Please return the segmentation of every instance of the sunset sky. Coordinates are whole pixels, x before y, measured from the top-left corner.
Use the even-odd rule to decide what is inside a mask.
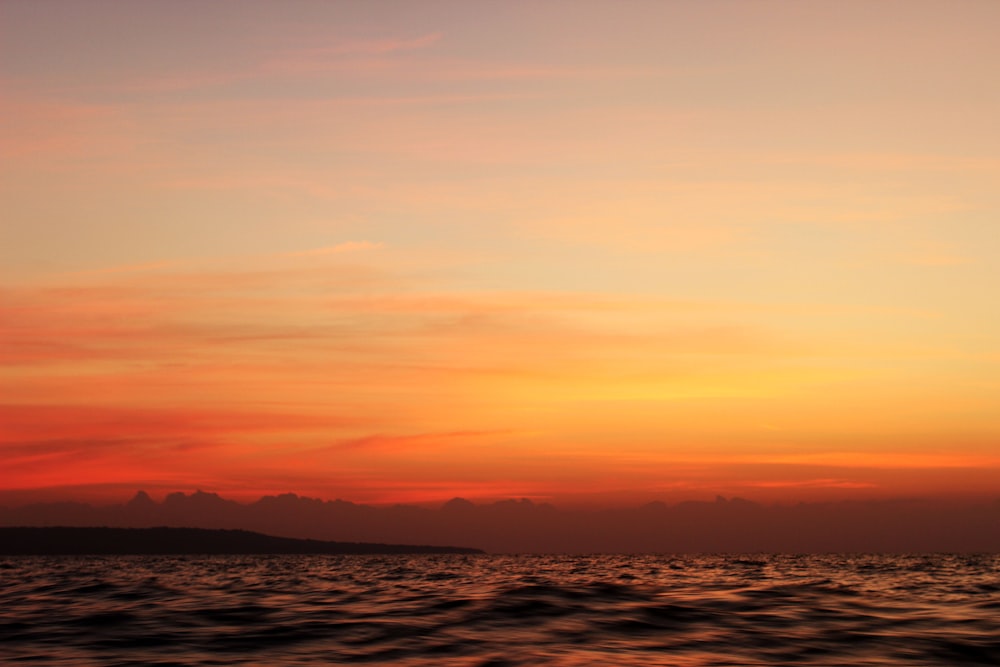
[[[125,500],[140,487],[155,497],[199,488],[241,500],[281,491],[370,503],[527,498],[564,505],[623,505],[735,495],[764,502],[857,498],[1000,497],[1000,1],[910,1],[227,2],[6,0],[0,4],[0,504],[38,499]]]

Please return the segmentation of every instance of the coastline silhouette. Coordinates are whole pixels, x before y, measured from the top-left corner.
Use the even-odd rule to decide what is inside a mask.
[[[284,554],[374,555],[381,554],[483,554],[481,550],[472,548],[441,546],[340,542],[278,537],[242,530],[158,527],[152,528],[63,527],[0,527],[0,555],[200,555],[215,554],[238,555],[261,554]]]

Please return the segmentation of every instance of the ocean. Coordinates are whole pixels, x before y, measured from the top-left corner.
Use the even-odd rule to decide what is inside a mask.
[[[418,556],[232,556],[12,557],[0,559],[0,665],[135,666],[442,665],[497,667],[520,665],[667,665],[680,667],[772,665],[1000,665],[1000,555],[653,556],[422,555]]]

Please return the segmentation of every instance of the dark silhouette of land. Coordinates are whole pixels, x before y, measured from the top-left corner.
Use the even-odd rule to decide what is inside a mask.
[[[0,555],[149,555],[266,554],[482,554],[482,550],[458,547],[339,542],[276,537],[243,530],[157,527],[153,528],[66,527],[1,527],[0,532]]]
[[[921,552],[1000,552],[1000,500],[963,501],[938,499],[884,500],[764,505],[738,498],[683,502],[672,506],[657,501],[639,507],[611,509],[564,509],[527,500],[508,500],[480,505],[457,497],[437,508],[401,505],[378,507],[337,500],[322,500],[289,494],[265,497],[247,504],[200,491],[193,493],[171,493],[160,503],[141,491],[125,504],[97,506],[73,502],[43,503],[0,509],[0,526],[90,526],[141,527],[162,526],[244,530],[284,537],[357,543],[467,545],[495,553],[717,553],[781,552],[792,553],[853,552],[908,553]]]

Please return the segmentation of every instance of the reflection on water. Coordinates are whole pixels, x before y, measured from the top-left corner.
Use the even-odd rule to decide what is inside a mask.
[[[669,665],[682,667],[716,665],[1000,665],[1000,556],[754,556],[402,556],[378,557],[276,556],[246,557],[33,557],[0,559],[0,663],[42,665],[321,665],[358,663],[408,665]]]

